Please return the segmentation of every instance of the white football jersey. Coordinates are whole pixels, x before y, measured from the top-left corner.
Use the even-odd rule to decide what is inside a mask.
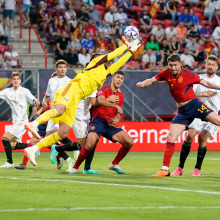
[[[78,105],[77,107],[76,118],[79,120],[86,120],[90,119],[90,113],[91,103],[90,98],[92,97],[96,97],[97,91],[97,90],[93,92],[90,97],[89,97],[85,100],[81,100]]]
[[[11,107],[12,113],[12,122],[15,123],[19,122],[20,121],[25,118],[28,118],[27,111],[27,104],[28,102],[33,103],[34,99],[36,99],[31,93],[29,90],[21,86],[16,90],[15,90],[12,88],[14,87],[5,89],[2,91],[0,91],[0,98],[5,100],[9,105]]]
[[[62,78],[58,78],[57,76],[54,77],[49,79],[49,80],[46,91],[46,96],[49,96],[51,100],[51,104],[53,102],[55,95],[56,91],[67,83],[71,80],[70,78],[66,76]]]
[[[220,109],[220,90],[213,89],[207,88],[199,84],[194,84],[193,87],[195,93],[205,92],[206,91],[210,90],[214,92],[216,92],[216,94],[210,97],[199,97],[202,102],[203,102],[210,108],[217,113]],[[205,80],[213,83],[217,85],[220,85],[220,77],[216,75],[212,78],[207,77],[207,76],[208,75],[204,74],[199,75]]]

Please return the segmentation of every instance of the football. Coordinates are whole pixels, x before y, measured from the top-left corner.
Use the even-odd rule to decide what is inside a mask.
[[[138,38],[139,36],[139,31],[136,27],[132,26],[127,26],[124,31],[124,35],[125,35],[127,39],[131,39],[134,40]]]

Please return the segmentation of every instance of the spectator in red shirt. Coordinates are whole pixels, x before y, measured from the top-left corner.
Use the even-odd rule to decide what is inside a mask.
[[[89,32],[91,37],[94,38],[96,38],[98,35],[98,31],[95,25],[94,24],[93,20],[91,19],[88,20],[88,24],[84,29],[85,33],[88,32]]]

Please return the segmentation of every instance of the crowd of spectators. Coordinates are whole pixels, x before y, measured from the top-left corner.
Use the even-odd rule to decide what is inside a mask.
[[[82,68],[88,63],[92,52],[107,53],[122,45],[121,37],[126,26],[131,25],[135,26],[140,30],[141,46],[134,54],[132,58],[124,67],[126,69],[160,70],[167,66],[167,58],[171,53],[179,54],[184,66],[190,69],[194,69],[202,70],[204,61],[209,54],[213,54],[219,58],[220,52],[220,0],[208,0],[204,1],[198,0],[46,0],[42,1],[38,0],[32,0],[29,8],[31,12],[29,17],[24,9],[24,23],[36,22],[38,26],[41,36],[46,36],[48,44],[54,45],[55,60],[62,58],[66,60],[69,66],[73,68],[77,67]],[[5,38],[0,25],[0,41],[8,42],[8,38]],[[8,31],[6,27],[11,27],[4,22],[5,31]],[[12,59],[19,60],[19,55]],[[25,10],[27,7],[22,6]],[[11,63],[15,60],[10,60]]]

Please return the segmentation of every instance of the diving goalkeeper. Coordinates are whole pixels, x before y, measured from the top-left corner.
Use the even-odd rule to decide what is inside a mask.
[[[123,37],[122,38],[124,45],[110,53],[103,55],[97,53],[92,55],[90,63],[86,67],[81,73],[77,74],[77,76],[64,86],[57,90],[52,106],[55,108],[47,111],[40,116],[34,121],[30,123],[25,125],[25,128],[32,133],[35,137],[40,138],[37,132],[37,126],[42,123],[49,121],[51,118],[55,123],[59,124],[59,130],[43,139],[37,144],[24,150],[25,153],[28,157],[31,163],[36,166],[35,156],[35,152],[40,149],[50,146],[63,139],[66,138],[74,122],[77,108],[78,104],[80,100],[88,98],[93,92],[101,87],[104,83],[108,75],[112,75],[127,62],[134,52],[139,48],[140,44],[139,38],[130,42]],[[127,49],[127,51],[118,61],[111,65],[112,66],[107,67],[107,62],[123,54]],[[115,107],[120,114],[124,113],[121,108],[121,107],[114,103],[109,105],[109,107]],[[65,66],[66,69],[66,63]]]

